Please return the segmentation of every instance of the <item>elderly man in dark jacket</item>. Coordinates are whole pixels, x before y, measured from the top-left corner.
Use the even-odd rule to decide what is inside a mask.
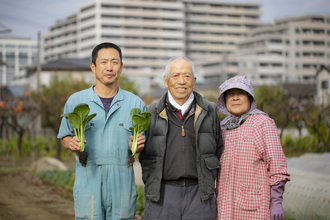
[[[166,219],[199,219],[216,219],[216,205],[214,192],[215,182],[220,164],[219,160],[222,148],[221,132],[215,103],[211,103],[193,90],[196,80],[194,73],[194,66],[191,60],[185,57],[175,57],[168,61],[164,78],[164,83],[168,91],[160,100],[148,106],[151,116],[149,128],[146,134],[146,144],[144,149],[140,154],[140,160],[142,167],[142,178],[145,184],[145,220]]]

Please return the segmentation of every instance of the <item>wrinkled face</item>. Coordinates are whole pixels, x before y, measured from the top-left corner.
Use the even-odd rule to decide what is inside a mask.
[[[236,116],[239,116],[243,114],[249,110],[251,105],[248,93],[246,91],[239,89],[235,88],[227,91],[226,91],[225,95],[226,107],[229,112]]]
[[[190,95],[193,90],[196,80],[196,79],[193,75],[191,66],[189,62],[183,59],[178,59],[180,60],[175,60],[171,63],[170,68],[170,72],[167,80],[165,76],[164,77],[164,84],[171,94],[176,102],[181,105],[183,105]]]
[[[112,48],[104,48],[100,50],[99,49],[97,58],[95,62],[95,66],[92,62],[90,65],[92,72],[95,74],[96,78],[96,84],[100,84],[100,83],[106,86],[110,86],[114,85],[117,86],[117,83],[122,70],[123,65],[120,59],[120,57],[119,53],[116,49]]]

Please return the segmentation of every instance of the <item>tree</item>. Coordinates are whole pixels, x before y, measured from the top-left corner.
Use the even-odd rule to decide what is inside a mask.
[[[9,112],[7,108],[7,102],[5,101],[1,101],[0,104],[0,138],[8,138],[8,133],[7,135],[5,134],[9,132],[8,131],[8,130],[4,128],[6,128],[8,124]]]
[[[309,132],[317,137],[318,141],[317,151],[323,152],[321,151],[329,152],[330,150],[330,108],[329,104],[325,105],[315,105],[314,103],[314,99],[310,98],[312,99],[307,100],[304,106],[304,110],[302,113],[302,117]]]
[[[290,94],[286,92],[279,86],[274,87],[264,86],[256,89],[256,96],[255,94],[259,109],[268,113],[270,117],[274,119],[281,131],[280,135],[282,138],[283,131],[290,123],[296,126],[300,133],[303,126],[307,128],[310,134],[317,137],[318,142],[317,151],[321,152],[324,151],[330,151],[330,108],[329,104],[317,105],[312,94],[302,94],[296,93]],[[294,90],[295,86],[290,89]]]
[[[18,134],[18,141],[17,146],[20,156],[22,156],[22,142],[24,134],[31,129],[33,125],[33,121],[37,118],[39,112],[38,111],[36,103],[31,99],[30,94],[29,92],[25,92],[22,97],[18,98],[16,98],[13,100],[4,104],[4,109],[6,109],[8,115],[7,122],[10,127]]]
[[[75,92],[92,86],[83,80],[74,80],[69,74],[67,77],[60,79],[56,74],[51,78],[49,86],[43,85],[39,95],[36,91],[34,94],[35,101],[40,101],[40,111],[42,119],[42,127],[46,127],[52,130],[54,135],[56,135],[59,129],[61,121],[60,115],[63,113],[64,105],[69,96]],[[59,139],[56,139],[56,158],[59,159],[61,158],[61,143]]]
[[[137,94],[137,90],[136,90],[134,81],[130,81],[124,74],[122,74],[119,79],[118,82],[118,84],[120,88],[131,92],[135,94]]]
[[[280,129],[280,137],[282,137],[284,129],[287,127],[294,117],[298,114],[299,106],[300,102],[294,97],[284,92],[280,85],[274,87],[268,86],[264,86],[260,87],[255,90],[255,97],[257,101],[258,107],[261,110],[265,112],[272,118],[273,118],[277,125]]]

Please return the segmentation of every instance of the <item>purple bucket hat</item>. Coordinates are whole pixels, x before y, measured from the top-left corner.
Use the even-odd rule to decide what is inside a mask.
[[[219,90],[219,97],[217,103],[218,110],[222,113],[227,115],[231,115],[231,113],[227,110],[224,98],[224,93],[228,90],[235,88],[241,89],[245,91],[250,94],[253,98],[253,100],[251,104],[250,112],[256,110],[257,105],[256,101],[254,97],[254,91],[250,81],[246,76],[236,76],[227,80],[222,84],[220,85]]]

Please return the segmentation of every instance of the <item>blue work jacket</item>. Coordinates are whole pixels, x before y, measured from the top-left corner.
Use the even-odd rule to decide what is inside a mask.
[[[76,105],[83,103],[89,104],[90,110],[90,114],[94,113],[98,114],[86,125],[85,136],[86,142],[85,149],[88,153],[88,158],[86,170],[76,159],[76,176],[74,188],[75,209],[76,217],[85,217],[89,215],[102,215],[104,207],[110,206],[111,212],[117,212],[109,219],[126,218],[134,218],[135,212],[136,192],[134,178],[134,173],[132,167],[128,169],[126,165],[131,153],[128,145],[130,137],[134,132],[128,129],[133,125],[130,115],[131,108],[140,108],[143,113],[145,110],[145,106],[142,100],[135,95],[118,87],[118,92],[114,97],[109,111],[107,115],[104,109],[102,102],[92,86],[91,88],[77,92],[71,96],[65,104],[64,113],[72,112]],[[73,129],[66,118],[63,117],[57,138],[61,139],[67,136],[75,136]]]

